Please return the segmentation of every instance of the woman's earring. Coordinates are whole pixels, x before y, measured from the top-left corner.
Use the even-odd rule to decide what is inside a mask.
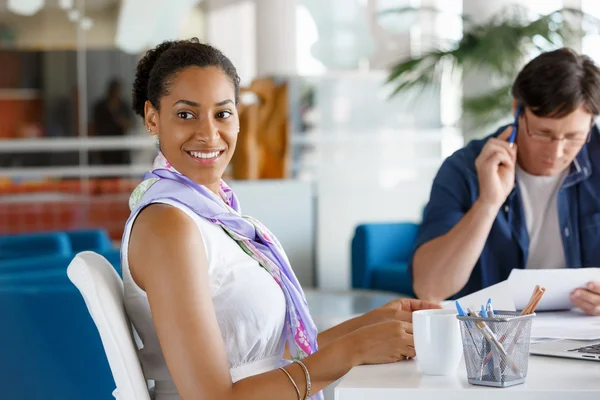
[[[160,149],[160,144],[158,134],[156,134],[155,137],[155,147],[158,149]],[[152,130],[149,126],[147,129],[150,134],[152,134]]]

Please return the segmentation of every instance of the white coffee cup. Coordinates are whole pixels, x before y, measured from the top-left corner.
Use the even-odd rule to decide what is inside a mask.
[[[455,374],[463,355],[462,341],[459,322],[457,318],[457,311],[449,309],[429,309],[416,311],[412,313],[413,323],[413,331],[417,363],[424,374],[431,375],[448,375]]]

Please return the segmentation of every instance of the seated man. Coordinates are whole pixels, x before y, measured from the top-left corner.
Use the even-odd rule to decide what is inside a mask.
[[[414,291],[419,298],[436,301],[463,296],[507,279],[513,268],[533,268],[542,269],[600,267],[600,134],[593,121],[600,112],[600,69],[587,57],[564,49],[542,54],[528,63],[517,76],[512,88],[517,130],[514,146],[508,142],[514,126],[503,127],[487,138],[473,141],[446,159],[435,178],[409,270],[413,277]],[[600,282],[591,282],[586,289],[575,290],[571,297],[573,304],[590,314],[600,315]]]

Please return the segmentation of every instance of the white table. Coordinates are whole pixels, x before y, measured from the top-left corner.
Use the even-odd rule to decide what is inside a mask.
[[[600,362],[596,361],[575,360],[536,356],[532,355],[529,360],[528,376],[524,384],[506,388],[498,388],[470,385],[467,381],[466,370],[462,361],[455,376],[438,377],[423,375],[419,369],[415,360],[404,361],[393,364],[361,366],[353,368],[339,383],[335,389],[335,400],[362,400],[367,399],[388,400],[488,400],[506,399],[514,400],[600,400]]]

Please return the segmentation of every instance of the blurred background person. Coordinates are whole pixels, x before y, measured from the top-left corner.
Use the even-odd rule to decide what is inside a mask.
[[[97,137],[108,136],[124,137],[132,126],[132,116],[130,111],[130,107],[123,98],[123,90],[121,81],[117,78],[113,78],[107,85],[106,96],[95,104],[93,115],[93,125],[92,134]],[[105,151],[90,152],[90,159],[92,164],[109,165],[128,165],[131,161],[130,150],[105,150]]]

